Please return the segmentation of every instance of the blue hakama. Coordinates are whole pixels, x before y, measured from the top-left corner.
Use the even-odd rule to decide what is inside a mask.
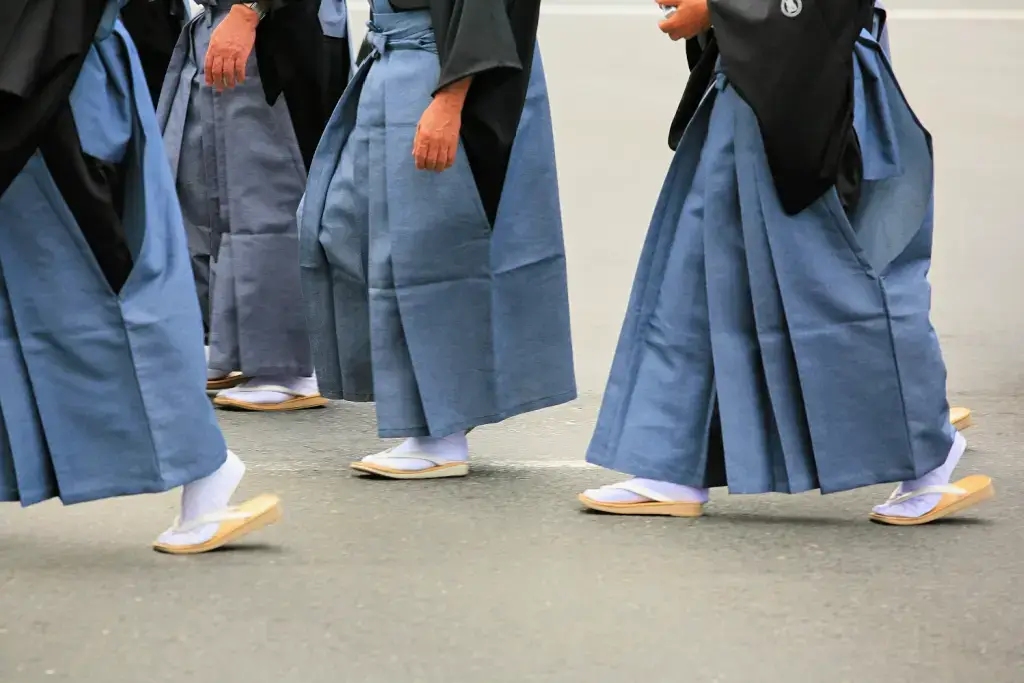
[[[535,54],[530,85],[495,223],[492,232],[463,149],[459,149],[454,166],[441,173],[416,170],[412,152],[417,123],[431,100],[440,69],[429,11],[393,12],[386,0],[374,0],[368,36],[374,50],[359,66],[326,131],[314,159],[300,216],[300,248],[303,286],[318,381],[323,396],[353,401],[376,401],[381,437],[443,436],[571,400],[576,396],[570,333],[566,273],[550,113],[539,51]]]
[[[930,318],[929,271],[933,229],[933,168],[930,138],[903,97],[884,49],[870,32],[864,30],[855,49],[855,126],[863,153],[863,195],[854,213],[848,218],[834,189],[797,216],[786,215],[778,201],[755,115],[721,72],[685,133],[671,165],[649,229],[598,422],[586,459],[592,463],[641,477],[701,488],[727,485],[733,493],[796,492],[818,489],[826,493],[919,477],[945,462],[953,439],[945,393],[946,371]]]
[[[164,491],[209,475],[224,463],[226,448],[210,404],[204,397],[206,379],[200,314],[194,290],[182,219],[161,138],[137,54],[121,23],[98,34],[71,96],[71,107],[85,154],[113,164],[127,163],[123,222],[134,265],[123,289],[113,292],[39,152],[34,155],[0,201],[0,499],[30,505],[55,496],[70,504],[115,496]]]

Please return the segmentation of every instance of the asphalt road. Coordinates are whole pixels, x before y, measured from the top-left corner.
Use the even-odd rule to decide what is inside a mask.
[[[1024,20],[893,19],[894,61],[914,105],[936,137],[938,182],[933,315],[948,354],[950,397],[977,410],[963,471],[995,476],[1000,498],[959,520],[908,531],[872,526],[865,515],[887,488],[829,496],[714,497],[708,516],[696,521],[601,517],[579,511],[574,494],[617,476],[581,466],[646,225],[669,158],[664,133],[686,75],[683,51],[655,31],[656,12],[646,16],[548,15],[541,36],[555,115],[581,399],[573,405],[473,432],[476,471],[467,481],[393,482],[356,480],[346,470],[350,460],[379,449],[371,407],[336,404],[321,411],[287,415],[224,415],[229,444],[251,465],[244,493],[276,490],[288,506],[285,522],[238,549],[194,558],[170,558],[148,551],[148,543],[174,517],[175,493],[65,508],[53,503],[23,511],[11,506],[0,509],[0,682],[153,683],[574,683],[578,682],[817,683],[1024,681],[1024,537],[1021,459],[1024,314],[1020,297],[1024,225],[1016,204],[1024,187]],[[987,1],[981,8],[1015,9],[1017,0]],[[929,1],[927,8],[960,8],[964,3]],[[924,4],[892,2],[898,10]]]

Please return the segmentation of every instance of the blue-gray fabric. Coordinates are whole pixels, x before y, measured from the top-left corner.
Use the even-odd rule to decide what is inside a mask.
[[[637,476],[697,487],[726,486],[734,493],[799,492],[818,488],[825,493],[918,477],[944,463],[952,442],[945,388],[946,369],[930,319],[930,265],[933,219],[933,166],[929,138],[904,99],[883,49],[867,30],[855,48],[855,125],[864,154],[864,194],[854,215],[848,219],[834,190],[799,215],[787,217],[778,203],[754,114],[720,73],[677,149],[652,219],[596,429],[587,455],[589,462]]]
[[[345,0],[321,0],[318,11],[318,15],[324,35],[334,38],[346,38],[348,34],[348,26],[347,5]]]
[[[126,32],[112,14],[92,47],[70,99],[85,153],[115,164],[129,158],[124,223],[135,266],[120,295],[113,293],[41,157],[37,152],[0,201],[0,500],[31,504],[58,496],[67,504],[115,496],[168,490],[212,473],[224,462],[226,449],[209,402],[204,398],[205,374],[201,327],[179,207],[140,63]]]
[[[207,9],[188,22],[172,56],[158,106],[158,116],[177,185],[190,246],[198,296],[204,307],[209,330],[210,368],[226,372],[238,369],[248,376],[283,374],[306,376],[313,372],[308,336],[302,310],[295,213],[305,187],[305,167],[283,95],[271,107],[266,101],[254,54],[250,56],[244,83],[219,93],[205,83],[205,57],[211,34],[238,0],[202,0]]]
[[[393,13],[385,0],[373,0],[369,37],[375,50],[358,68],[327,129],[314,158],[300,218],[302,280],[319,384],[324,396],[355,401],[375,400],[381,437],[442,436],[572,400],[576,394],[571,343],[565,262],[550,114],[543,70],[538,52],[500,206],[492,234],[463,149],[458,152],[454,166],[441,173],[417,170],[411,153],[417,124],[431,99],[440,72],[429,11]]]

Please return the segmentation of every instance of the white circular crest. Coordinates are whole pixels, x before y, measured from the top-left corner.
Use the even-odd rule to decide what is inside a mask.
[[[803,6],[802,0],[782,0],[781,5],[781,10],[784,16],[791,18],[795,18],[802,12]]]

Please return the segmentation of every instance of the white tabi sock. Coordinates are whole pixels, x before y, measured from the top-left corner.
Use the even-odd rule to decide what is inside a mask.
[[[272,390],[264,391],[253,391],[252,388],[264,386],[278,386],[286,388],[303,397],[316,396],[319,392],[315,375],[308,377],[260,376],[251,378],[237,387],[218,392],[218,396],[251,403],[265,405],[281,403],[296,398],[296,396]]]
[[[231,373],[223,371],[207,368],[207,380],[213,380],[222,379],[228,376]],[[207,344],[204,348],[205,360],[208,367],[210,359],[210,348]]]
[[[954,437],[954,441],[947,458],[944,464],[920,478],[902,482],[897,490],[900,495],[930,486],[940,486],[949,484],[953,472],[966,449],[967,443],[963,435],[958,432]],[[918,496],[900,503],[879,505],[873,509],[876,513],[888,516],[912,518],[921,516],[931,511],[941,501],[942,493],[930,493]]]
[[[371,460],[395,469],[407,471],[417,471],[426,469],[449,462],[464,462],[469,460],[468,440],[464,431],[445,437],[420,437],[410,438],[391,451],[366,457],[364,461]],[[437,462],[413,458],[391,458],[387,456],[394,454],[416,454],[416,452],[433,458]]]
[[[182,495],[179,525],[183,526],[205,515],[221,511],[229,506],[231,498],[246,472],[245,465],[232,451],[228,451],[226,460],[219,469],[206,477],[184,485]],[[212,539],[218,528],[219,524],[209,524],[184,532],[176,532],[173,527],[159,536],[158,543],[180,546],[200,544]]]
[[[657,480],[641,478],[634,478],[629,481],[654,492],[664,496],[673,502],[689,502],[706,503],[709,498],[709,490],[691,487]],[[587,490],[584,495],[594,500],[605,503],[639,503],[650,502],[651,499],[624,489],[617,488],[613,486]]]

